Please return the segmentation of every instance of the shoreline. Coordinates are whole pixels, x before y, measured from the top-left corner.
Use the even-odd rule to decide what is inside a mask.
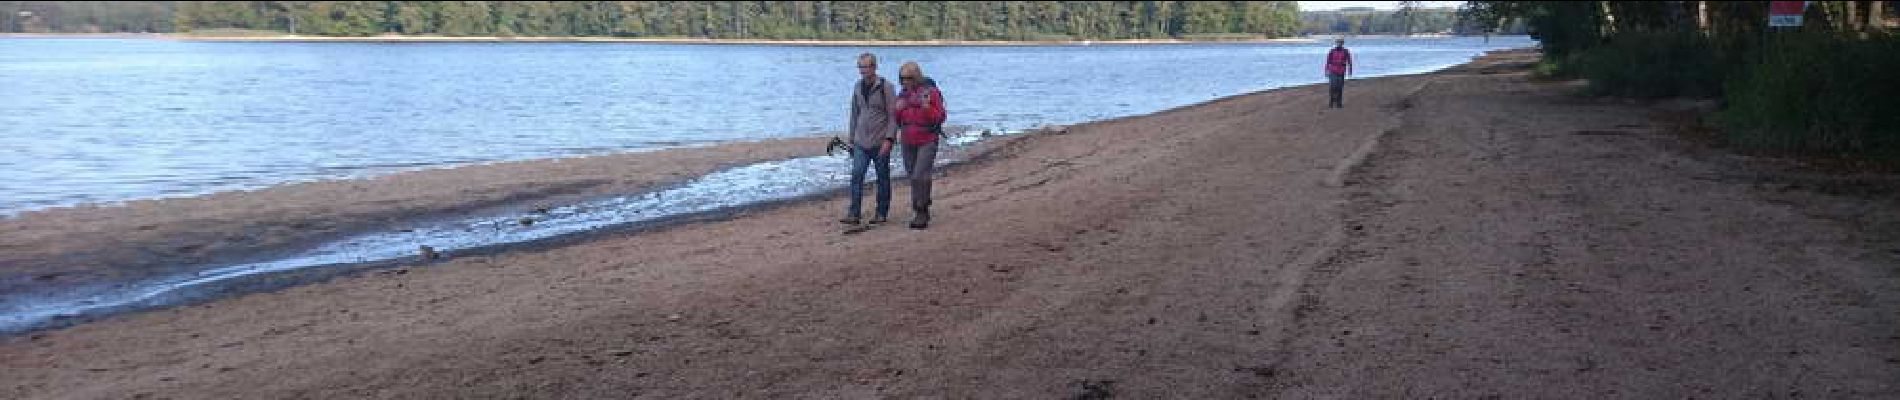
[[[0,273],[0,293],[23,287],[46,289],[62,285],[115,284],[190,271],[189,267],[252,263],[296,254],[302,249],[370,233],[414,229],[419,223],[583,203],[590,199],[666,188],[728,168],[810,155],[826,137],[822,136],[735,142],[589,156],[483,163],[397,172],[361,178],[293,182],[258,189],[217,192],[196,196],[155,198],[33,210],[0,219],[0,244],[0,263],[27,267]],[[1218,97],[1146,114],[1129,115],[1085,122],[1095,124],[1131,120],[1302,87],[1294,86]],[[658,163],[681,168],[661,175],[645,170]],[[370,264],[398,265],[404,263],[378,261]]]
[[[204,36],[184,34],[166,34],[157,37],[165,40],[219,42],[357,42],[380,43],[604,43],[651,44],[744,45],[809,46],[877,46],[908,47],[951,46],[1065,46],[1088,45],[1153,45],[1231,43],[1308,43],[1316,40],[1301,38],[1272,38],[1237,40],[1195,40],[1161,39],[1105,40],[825,40],[799,39],[728,39],[681,37],[600,37],[566,36],[545,37],[529,36],[448,36],[424,35],[332,36],[284,35],[250,36],[236,35],[221,36],[217,35]]]
[[[454,320],[509,331],[568,331],[540,329],[541,323],[515,320],[500,315],[543,315],[560,321],[569,318],[569,306],[516,314],[544,304],[579,304],[535,293],[556,293],[574,283],[601,284],[639,290],[642,298],[632,305],[620,303],[612,308],[645,314],[676,309],[679,296],[793,291],[814,294],[847,294],[864,290],[926,293],[969,284],[956,282],[972,277],[990,282],[989,274],[1032,274],[1037,265],[1061,262],[1062,246],[1085,247],[1085,243],[1056,239],[1078,229],[1102,232],[1124,231],[1131,235],[1125,254],[1171,247],[1170,242],[1206,234],[1153,236],[1149,230],[1095,217],[1058,222],[1059,210],[1102,212],[1123,208],[1090,202],[1109,200],[1161,205],[1175,203],[1156,190],[1124,191],[1120,184],[1170,185],[1194,182],[1175,179],[1182,173],[1207,169],[1206,162],[1278,147],[1272,144],[1291,140],[1306,151],[1275,160],[1275,170],[1317,182],[1324,171],[1310,170],[1313,163],[1332,163],[1332,158],[1356,147],[1355,139],[1310,142],[1283,137],[1239,147],[1221,146],[1228,156],[1205,159],[1193,165],[1163,162],[1159,153],[1198,148],[1182,134],[1198,137],[1231,133],[1225,126],[1237,119],[1292,118],[1282,123],[1317,127],[1317,113],[1291,111],[1320,90],[1319,85],[1301,85],[1221,97],[1160,111],[1081,123],[1048,133],[1007,135],[975,162],[948,170],[938,181],[938,204],[945,216],[928,231],[904,230],[906,188],[894,187],[892,224],[856,235],[840,235],[835,219],[841,200],[835,193],[756,209],[738,210],[731,218],[683,223],[637,234],[599,233],[573,239],[466,255],[433,262],[401,263],[380,273],[361,273],[315,283],[214,300],[189,306],[115,315],[66,327],[0,338],[0,368],[42,362],[46,358],[14,353],[16,349],[49,349],[44,344],[78,339],[94,332],[136,333],[150,328],[129,328],[122,324],[157,323],[192,330],[212,330],[181,339],[170,335],[145,336],[179,345],[205,340],[243,344],[223,347],[230,350],[277,349],[333,354],[309,344],[283,347],[261,337],[239,338],[257,333],[284,338],[339,329],[403,326],[381,322],[364,325],[353,322],[308,324],[293,317],[233,309],[236,304],[268,303],[292,314],[321,318],[424,318],[458,315]],[[761,269],[773,265],[832,259],[835,253],[868,251],[881,248],[861,262],[884,267],[865,270],[925,278],[930,288],[851,285],[844,290],[813,290],[814,279],[823,281],[865,266],[824,260],[806,267]],[[284,394],[282,385],[334,377],[330,368],[303,369],[304,373],[267,385],[192,385],[184,389],[223,392],[222,397],[259,397],[236,394],[250,389]],[[1302,205],[1275,211],[1298,220],[1295,226],[1272,226],[1270,230],[1281,233],[1310,233],[1315,227],[1306,220],[1323,217],[1329,203],[1301,201]],[[1390,98],[1428,77],[1424,74],[1363,79],[1367,97]],[[962,268],[926,268],[966,254],[1006,257],[990,263],[984,275],[928,278],[946,273],[961,275]],[[441,330],[411,326],[396,334],[349,335],[355,349],[381,348],[373,343]],[[0,397],[37,398],[11,384],[61,370],[26,367],[31,373],[0,378]],[[901,246],[947,246],[958,250],[924,252],[912,263],[895,263],[886,252],[905,252]],[[527,163],[518,173],[540,179],[563,174],[544,170],[559,161]],[[1378,117],[1341,119],[1352,132],[1371,131],[1384,124]],[[1073,176],[1086,170],[1136,174],[1115,179],[1116,185]],[[246,362],[242,369],[225,369],[227,379],[271,372],[271,368]],[[492,168],[481,166],[392,176],[427,175],[446,178]],[[108,379],[83,384],[102,393],[128,393]],[[477,306],[488,311],[470,312],[459,308],[470,300],[493,297],[505,301]],[[734,290],[718,280],[754,276],[764,281],[737,283],[754,290]],[[411,346],[385,354],[380,360],[407,360],[406,353],[432,346]],[[669,319],[676,321],[716,318],[713,312],[689,311]],[[181,385],[197,379],[171,372],[136,372],[132,368],[111,371],[177,377]],[[1326,190],[1286,192],[1276,190],[1264,197],[1291,195],[1301,199],[1322,195]],[[492,283],[513,282],[523,277],[540,284],[483,290]],[[704,148],[648,153],[662,155],[683,152],[726,153],[723,145]],[[1245,252],[1250,256],[1277,257],[1298,247]],[[1228,198],[1211,192],[1190,191],[1195,201]],[[685,300],[688,305],[723,306],[725,299]],[[1189,225],[1218,231],[1238,220]],[[153,202],[214,205],[214,198]],[[1225,185],[1248,180],[1243,174],[1221,173]],[[442,279],[465,274],[508,276],[470,277],[425,283],[416,279]],[[355,182],[366,187],[398,187],[400,182]],[[812,154],[821,149],[815,139],[796,149]],[[455,308],[415,312],[414,303]],[[319,357],[278,357],[288,363],[326,359]],[[307,206],[325,201],[322,197],[296,196]],[[337,392],[305,392],[306,397],[336,397]],[[616,272],[578,272],[571,268],[610,268]],[[740,312],[772,319],[769,309]],[[986,215],[991,223],[972,224],[971,215]],[[359,384],[382,385],[373,379],[339,387],[342,391]],[[1234,237],[1263,237],[1267,232],[1236,233]],[[589,253],[590,260],[566,258],[578,251]],[[194,321],[195,315],[209,315],[221,322]],[[1354,114],[1373,114],[1384,108],[1367,107]],[[1003,229],[995,234],[967,231],[980,228]],[[1187,254],[1216,255],[1228,253],[1188,250]],[[995,296],[993,289],[976,288],[983,297]],[[482,337],[489,334],[452,328],[473,334],[462,338]],[[83,389],[53,391],[84,396]],[[444,390],[424,384],[412,390]],[[448,357],[445,365],[460,365],[456,357]],[[260,324],[285,329],[239,327]],[[1264,104],[1282,111],[1259,112]],[[645,362],[646,368],[674,368]],[[145,341],[108,341],[117,345]],[[886,306],[915,303],[906,299]],[[382,392],[387,396],[405,397],[397,392]],[[517,201],[502,208],[522,208]],[[1168,218],[1140,218],[1144,221],[1162,221]],[[144,346],[155,351],[169,345]],[[1175,127],[1189,127],[1190,132],[1174,131]],[[452,380],[429,380],[446,385]],[[576,272],[590,277],[577,280]],[[372,371],[370,376],[390,376]],[[617,163],[638,161],[620,158]]]
[[[347,36],[275,35],[203,35],[172,33],[0,33],[0,39],[9,38],[73,39],[104,38],[145,39],[190,42],[267,42],[312,43],[334,42],[353,43],[591,43],[813,46],[880,46],[903,47],[958,46],[1051,46],[1249,44],[1320,43],[1339,37],[1350,39],[1435,39],[1478,36],[1444,35],[1314,35],[1278,38],[1218,39],[1201,40],[1185,39],[1050,40],[827,40],[805,39],[726,39],[683,37],[599,37],[575,36],[475,36],[407,35]]]
[[[252,190],[224,191],[195,196],[154,198],[24,211],[0,220],[0,265],[22,266],[0,272],[0,288],[43,287],[52,284],[74,285],[176,272],[180,266],[239,262],[370,231],[393,229],[464,214],[530,209],[571,203],[616,193],[630,193],[661,188],[733,166],[819,154],[826,137],[813,137],[755,140],[587,156],[498,162],[397,172],[362,178],[291,182]]]
[[[843,187],[822,189],[829,184],[827,176],[787,176],[782,180],[800,188],[776,197],[770,185],[736,187],[726,190],[718,184],[700,185],[701,180],[728,181],[737,170],[785,170],[795,162],[806,166],[840,162],[835,156],[798,154],[779,158],[737,158],[718,162],[710,172],[628,188],[598,188],[568,195],[480,202],[383,218],[388,222],[346,225],[322,236],[279,235],[272,242],[294,242],[278,248],[236,249],[228,254],[212,254],[193,261],[174,261],[174,266],[148,268],[140,264],[104,267],[44,268],[25,277],[15,273],[0,276],[0,300],[45,299],[36,315],[0,315],[0,337],[72,326],[116,315],[184,306],[240,295],[273,291],[391,268],[424,266],[441,261],[430,255],[416,255],[416,244],[429,245],[440,258],[492,256],[511,252],[547,249],[607,237],[653,231],[690,223],[711,222],[841,194]],[[529,160],[399,172],[391,175],[459,170],[476,174],[486,167],[533,166],[538,164],[616,160],[638,163],[648,159],[667,160],[666,151],[704,150],[715,153],[765,142],[780,147],[823,139],[817,137],[747,141],[590,156]],[[981,161],[993,150],[1030,135],[1061,127],[1050,127],[984,136],[958,127],[939,157],[939,172]],[[531,218],[538,222],[507,229],[506,238],[479,239],[481,232],[401,238],[408,232],[453,230],[475,221],[517,221]],[[112,291],[79,293],[89,300],[74,302],[70,289],[47,284],[123,267],[146,268],[87,282],[69,284],[78,288],[112,286]],[[640,200],[643,206],[629,207],[629,198],[705,204],[730,203],[726,205],[680,207]],[[289,187],[377,179],[373,177],[284,184]],[[161,202],[175,199],[187,206],[198,205],[186,197],[139,200]],[[284,221],[251,221],[253,231],[256,224],[283,225]],[[29,281],[34,283],[25,289],[7,281]],[[243,192],[269,192],[275,187]],[[339,254],[323,250],[351,249]],[[169,232],[168,237],[190,233]]]
[[[232,262],[380,229],[397,229],[413,221],[505,208],[532,209],[529,203],[559,203],[604,193],[630,193],[673,184],[732,166],[786,159],[813,152],[826,137],[821,136],[745,141],[599,155],[440,166],[354,178],[295,181],[260,188],[52,207],[13,212],[0,220],[0,262],[27,267],[0,272],[0,287],[79,281],[175,265]],[[1261,93],[1253,92],[1212,98],[1178,107],[1196,107]],[[1100,119],[1089,123],[1135,119],[1174,110]],[[659,172],[633,171],[665,163]],[[310,197],[333,199],[331,203],[310,203]]]
[[[12,249],[0,248],[0,262],[27,267],[0,273],[0,292],[31,298],[59,287],[157,282],[208,267],[250,265],[282,259],[304,259],[312,247],[380,232],[405,231],[481,215],[533,215],[532,210],[584,204],[600,199],[673,187],[728,168],[813,155],[824,136],[748,141],[590,156],[489,163],[408,171],[363,178],[296,182],[252,190],[219,192],[198,196],[143,199],[110,204],[50,208],[20,213],[0,221],[0,242],[13,243]],[[279,289],[363,270],[430,262],[412,256],[335,265],[342,271],[286,271],[210,284],[185,296],[193,300],[213,299],[197,291],[240,293]],[[1218,97],[1155,112],[1094,120],[1080,125],[1120,123],[1308,87],[1303,85]],[[651,224],[637,223],[603,232],[563,234],[558,238],[480,246],[472,254],[489,254],[544,247],[538,243],[567,243],[622,231],[638,231]],[[968,153],[979,157],[1000,143],[1010,143],[1027,134],[1018,133],[982,141]],[[86,313],[57,321],[60,326],[97,319],[100,315]],[[661,174],[649,170],[655,165],[672,165],[680,170]],[[743,214],[752,206],[713,214]],[[115,307],[101,313],[111,315],[124,307]],[[828,198],[837,193],[829,193],[805,197]],[[1373,79],[1423,76],[1427,73]],[[688,215],[680,220],[702,220]]]
[[[1531,80],[1536,53],[1508,50],[1430,74],[1363,79],[1348,86],[1347,109],[1322,109],[1323,84],[1235,95],[1148,114],[1083,123],[1043,134],[1021,135],[938,179],[934,222],[928,231],[889,226],[843,235],[835,219],[845,200],[832,195],[636,234],[604,234],[550,246],[469,256],[0,339],[1,398],[366,398],[461,397],[862,398],[1195,398],[1574,397],[1581,393],[1651,397],[1748,397],[1768,393],[1824,393],[1847,397],[1882,397],[1900,390],[1900,350],[1891,346],[1900,299],[1895,273],[1893,192],[1858,197],[1766,178],[1726,178],[1737,172],[1779,168],[1740,157],[1699,157],[1653,106],[1572,97],[1575,83]],[[561,176],[540,163],[530,176]],[[908,191],[898,186],[891,200],[906,205]],[[896,206],[893,223],[910,216]]]

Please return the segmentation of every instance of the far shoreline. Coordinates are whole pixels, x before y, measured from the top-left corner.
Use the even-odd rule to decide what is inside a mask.
[[[424,35],[325,36],[276,34],[268,35],[210,35],[167,33],[0,33],[0,38],[93,39],[104,38],[142,39],[194,42],[290,42],[313,43],[329,42],[348,43],[596,43],[811,46],[822,47],[851,46],[888,46],[917,47],[940,46],[1053,46],[1240,44],[1302,43],[1319,43],[1337,38],[1358,39],[1439,39],[1465,36],[1440,34],[1402,35],[1316,35],[1280,38],[1204,39],[1130,39],[1108,40],[828,40],[806,39],[729,39],[686,37],[611,37],[589,36],[458,36]]]
[[[214,42],[349,42],[390,43],[600,43],[738,45],[818,46],[1039,46],[1116,45],[1191,44],[1222,43],[1311,43],[1319,40],[1308,38],[1264,38],[1221,40],[1145,39],[1117,40],[1024,40],[1008,41],[986,40],[829,40],[807,39],[730,39],[687,37],[611,37],[589,36],[457,36],[423,35],[331,36],[292,35],[261,35],[257,36],[221,35],[161,34],[154,37],[163,40]]]
[[[108,205],[86,205],[35,210],[0,219],[0,242],[18,243],[31,250],[0,255],[0,262],[33,267],[0,274],[0,293],[9,289],[7,281],[20,282],[10,289],[95,284],[128,285],[188,267],[233,265],[294,255],[293,249],[386,230],[417,229],[433,221],[459,220],[488,214],[527,219],[553,208],[583,204],[595,199],[652,192],[737,166],[802,157],[822,157],[815,152],[826,136],[736,141],[705,146],[583,156],[532,159],[403,171],[377,176],[295,182],[256,189],[218,192],[186,197],[136,199]],[[998,135],[963,150],[967,161],[981,162],[993,152],[1031,137],[1061,135],[1077,127],[1142,120],[1259,96],[1291,96],[1292,91],[1319,84],[1305,84],[1228,95],[1152,112],[1034,128]],[[455,250],[457,256],[500,253],[546,246],[709,218],[728,218],[748,211],[838,196],[841,187],[825,193],[742,205],[737,207],[532,240]],[[237,279],[188,296],[220,297],[252,290],[271,290],[362,270],[426,264],[429,260],[398,258],[332,265],[341,269],[310,268]],[[48,324],[32,323],[25,331],[59,327],[144,308],[112,306]],[[0,339],[10,334],[6,321],[0,318]],[[1470,65],[1483,56],[1447,68]],[[1388,81],[1399,77],[1370,78]]]

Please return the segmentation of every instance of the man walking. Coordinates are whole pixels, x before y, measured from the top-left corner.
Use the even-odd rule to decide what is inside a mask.
[[[862,79],[853,87],[848,134],[852,143],[852,165],[848,193],[850,200],[845,216],[839,222],[856,226],[860,222],[864,182],[867,168],[874,165],[876,174],[875,213],[869,223],[878,225],[887,219],[891,197],[890,180],[890,154],[898,128],[894,106],[896,99],[895,89],[889,81],[877,75],[877,59],[872,53],[863,53],[858,57],[857,67]]]

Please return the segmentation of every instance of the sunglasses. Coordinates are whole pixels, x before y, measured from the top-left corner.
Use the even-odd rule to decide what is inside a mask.
[[[861,69],[873,69],[877,67],[874,65],[858,65],[857,67]]]

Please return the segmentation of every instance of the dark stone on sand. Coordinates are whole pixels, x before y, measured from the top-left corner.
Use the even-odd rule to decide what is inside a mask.
[[[1265,378],[1270,378],[1277,375],[1277,371],[1274,367],[1266,366],[1255,366],[1253,367],[1236,367],[1233,372],[1251,373],[1257,376]]]
[[[1085,380],[1076,382],[1080,392],[1070,398],[1077,400],[1099,400],[1112,398],[1114,394],[1113,385],[1117,382],[1113,380]]]

